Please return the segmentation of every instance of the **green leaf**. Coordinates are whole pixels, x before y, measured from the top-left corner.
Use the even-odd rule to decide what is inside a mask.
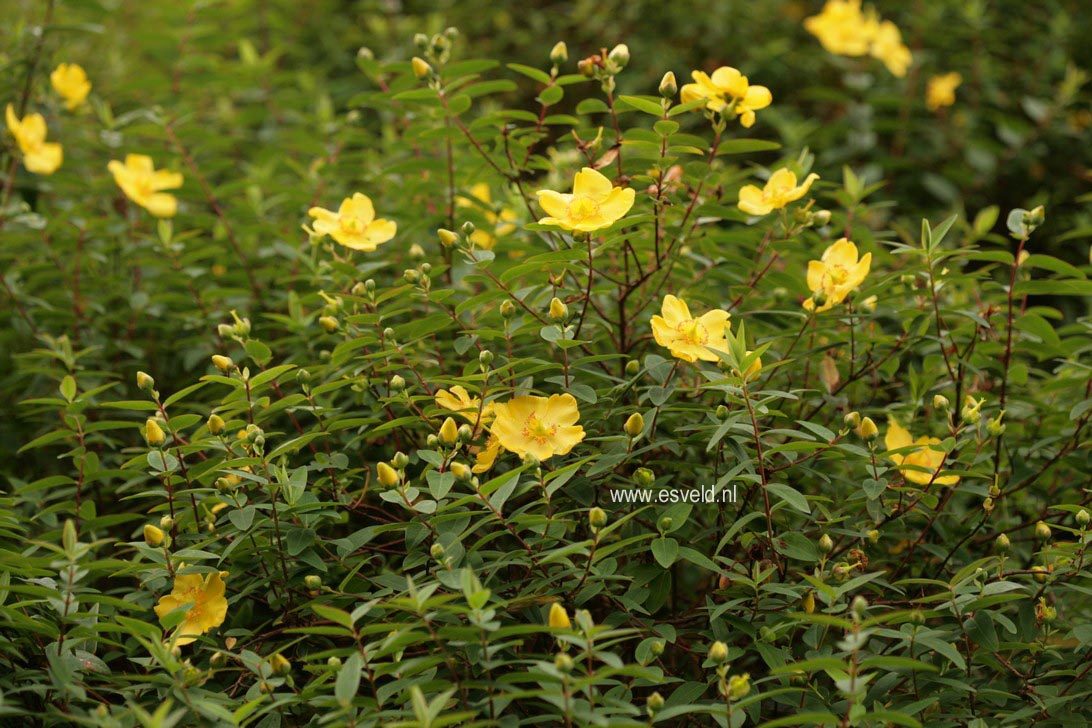
[[[675,538],[668,537],[661,537],[652,541],[651,548],[653,554],[657,562],[664,568],[668,568],[677,560],[679,552],[679,545]]]
[[[805,496],[790,486],[778,483],[771,483],[766,486],[767,490],[786,502],[795,509],[806,514],[812,512]]]

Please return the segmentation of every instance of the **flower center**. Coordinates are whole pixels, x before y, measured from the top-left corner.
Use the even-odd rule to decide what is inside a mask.
[[[690,320],[681,323],[676,326],[676,331],[686,344],[695,345],[700,345],[704,344],[708,341],[709,337],[707,330],[696,320]]]
[[[849,273],[848,269],[840,265],[836,265],[828,268],[827,273],[832,284],[836,286],[844,284],[849,279]]]
[[[587,197],[579,196],[574,198],[569,207],[569,214],[572,219],[577,220],[583,220],[598,215],[600,210],[599,205]]]
[[[359,218],[355,216],[343,216],[339,218],[339,225],[342,231],[349,234],[358,234],[363,232],[365,226]]]
[[[558,427],[556,424],[548,425],[540,420],[533,412],[526,420],[522,433],[523,437],[533,441],[540,445],[545,444],[548,440],[556,434]]]

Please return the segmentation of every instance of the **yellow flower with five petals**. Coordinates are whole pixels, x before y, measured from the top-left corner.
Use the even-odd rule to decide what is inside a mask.
[[[833,54],[853,57],[866,55],[869,51],[878,23],[873,13],[866,15],[861,8],[861,0],[829,0],[818,15],[809,17],[804,20],[804,28],[818,39],[824,49]]]
[[[377,219],[373,203],[369,197],[357,191],[352,197],[344,199],[337,212],[318,207],[312,207],[307,213],[314,219],[313,232],[320,236],[329,235],[338,243],[351,249],[367,252],[375,251],[377,246],[387,242],[395,236],[397,229],[396,222],[384,219]]]
[[[546,397],[527,395],[517,396],[506,402],[494,403],[494,420],[489,430],[499,446],[520,456],[531,455],[542,462],[556,455],[565,455],[584,439],[586,432],[577,423],[580,416],[576,399],[568,393]]]
[[[914,450],[902,454],[894,453],[887,455],[893,461],[906,480],[921,485],[932,483],[940,485],[953,485],[959,482],[960,477],[956,475],[939,476],[935,474],[942,468],[947,454],[942,450],[934,447],[942,442],[939,438],[923,436],[915,440],[908,431],[892,419],[889,423],[885,439],[885,446],[888,451],[917,446]]]
[[[183,177],[180,173],[154,169],[153,161],[149,156],[137,154],[127,154],[124,163],[117,160],[110,161],[107,166],[119,187],[129,199],[148,210],[153,215],[160,218],[171,218],[177,213],[177,199],[162,190],[175,189],[183,185]]]
[[[575,175],[573,192],[569,194],[548,190],[537,191],[539,204],[547,215],[538,221],[543,224],[554,225],[570,231],[591,232],[608,227],[625,215],[634,204],[635,192],[630,188],[616,188],[606,176],[588,166]]]
[[[691,75],[694,83],[684,85],[681,91],[681,99],[684,104],[700,99],[706,99],[706,109],[720,113],[730,113],[739,117],[742,126],[749,129],[755,122],[755,111],[768,107],[772,102],[772,95],[767,87],[759,85],[751,85],[748,78],[735,68],[725,66],[718,68],[710,75],[700,71],[693,71]]]
[[[738,206],[744,212],[750,215],[763,216],[776,209],[781,209],[791,202],[798,200],[806,194],[815,180],[820,178],[818,174],[812,173],[798,186],[796,176],[792,171],[782,168],[772,174],[762,189],[754,185],[747,185],[740,189]]]
[[[902,41],[901,33],[896,25],[888,19],[880,23],[877,29],[870,48],[870,54],[884,63],[890,72],[897,77],[904,77],[912,61],[912,54]]]
[[[66,101],[66,108],[71,112],[84,103],[92,87],[83,68],[77,64],[60,63],[50,76],[51,84],[54,89]]]
[[[21,121],[16,115],[12,104],[6,106],[6,124],[23,155],[23,162],[26,170],[34,174],[47,175],[54,173],[61,165],[63,160],[63,150],[61,144],[46,142],[47,128],[43,115],[36,113],[27,114]]]
[[[803,306],[807,311],[823,312],[844,301],[847,296],[864,281],[870,269],[871,253],[867,253],[859,259],[857,247],[846,238],[841,238],[825,250],[820,261],[809,261],[807,276],[807,284],[812,293],[821,294],[823,300],[817,309],[815,298],[805,299]]]
[[[662,315],[654,315],[650,322],[656,343],[669,349],[672,355],[687,362],[695,362],[699,360],[715,362],[721,360],[713,350],[728,352],[727,333],[730,329],[729,312],[721,310],[712,310],[697,318],[693,318],[685,301],[669,294],[664,299],[662,305]]]
[[[190,604],[181,623],[176,630],[176,644],[181,646],[195,642],[197,637],[222,624],[226,618],[227,604],[225,596],[226,587],[222,576],[223,572],[208,574],[176,574],[171,593],[160,598],[154,610],[161,619],[180,607]],[[185,568],[181,563],[179,569]]]

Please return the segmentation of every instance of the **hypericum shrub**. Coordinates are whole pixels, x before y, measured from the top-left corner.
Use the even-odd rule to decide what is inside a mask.
[[[914,172],[886,157],[871,165],[829,164],[780,128],[795,101],[740,59],[689,70],[690,84],[621,43],[580,55],[559,42],[537,66],[471,57],[476,45],[449,27],[385,57],[361,48],[352,97],[337,107],[310,74],[278,72],[276,51],[238,38],[239,78],[226,66],[211,78],[224,94],[211,102],[186,79],[193,58],[174,67],[179,97],[160,97],[161,108],[115,109],[94,76],[66,59],[45,88],[43,44],[29,46],[25,88],[10,114],[2,219],[12,263],[3,275],[17,357],[2,382],[27,424],[5,452],[0,594],[0,709],[19,724],[156,725],[699,725],[956,726],[1080,724],[1092,687],[1089,587],[1089,266],[1082,256],[1052,256],[1041,241],[1045,207],[935,215],[910,226],[884,182]],[[890,69],[892,85],[919,70],[895,23],[850,0],[833,0],[802,24],[830,52]],[[959,77],[938,77],[915,103],[930,111],[959,107]],[[639,68],[660,82],[624,94],[625,76]]]

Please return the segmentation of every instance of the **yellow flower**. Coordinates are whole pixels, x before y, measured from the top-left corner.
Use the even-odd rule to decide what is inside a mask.
[[[56,92],[66,100],[66,108],[71,112],[83,104],[92,87],[83,68],[76,64],[60,63],[50,76],[51,84]]]
[[[783,168],[774,172],[761,190],[756,185],[747,185],[740,189],[738,206],[744,212],[750,215],[763,216],[776,209],[781,209],[791,202],[798,200],[806,194],[815,180],[819,178],[818,174],[812,173],[798,186],[796,176],[792,171]]]
[[[314,220],[314,232],[321,236],[330,235],[336,242],[351,249],[372,252],[380,245],[392,239],[396,233],[397,227],[395,222],[389,220],[376,218],[374,207],[370,198],[359,192],[343,200],[337,212],[318,207],[311,208],[308,213]]]
[[[893,461],[908,481],[923,485],[934,482],[940,485],[953,485],[959,482],[960,477],[956,475],[934,476],[943,466],[946,455],[945,451],[931,447],[942,442],[939,438],[923,436],[914,441],[908,431],[893,420],[889,420],[887,432],[885,436],[885,448],[890,451],[917,445],[916,449],[906,454],[891,454],[887,456]],[[907,468],[903,466],[917,466],[923,470]]]
[[[929,110],[935,111],[942,107],[952,106],[955,102],[955,91],[962,82],[962,76],[957,72],[951,72],[944,74],[932,76],[927,82],[926,95],[926,105]]]
[[[549,190],[541,190],[537,192],[540,205],[547,215],[538,221],[543,224],[556,225],[566,230],[590,232],[610,226],[628,212],[634,203],[635,193],[632,188],[614,188],[608,178],[592,168],[586,167],[575,175],[572,195]]]
[[[227,572],[218,572],[207,575],[196,574],[186,575],[176,575],[171,593],[160,598],[154,610],[161,619],[173,611],[187,604],[191,605],[187,610],[183,621],[178,627],[176,644],[182,646],[196,641],[196,637],[223,623],[227,613],[227,602],[225,596],[225,584],[221,575]]]
[[[824,49],[833,54],[848,56],[862,56],[867,54],[878,23],[872,14],[866,16],[861,9],[861,0],[828,0],[819,15],[809,17],[804,20],[804,28],[819,40]]]
[[[520,456],[530,454],[540,461],[544,461],[556,455],[564,455],[585,438],[586,432],[577,423],[580,415],[575,397],[568,393],[560,395],[552,395],[548,398],[530,395],[517,396],[507,402],[494,404],[495,419],[489,430],[500,446]]]
[[[479,398],[471,397],[464,387],[457,385],[448,390],[440,389],[435,393],[435,403],[442,408],[455,412],[472,424],[479,422],[479,408],[481,411],[480,422],[485,423],[492,419],[493,413],[493,406],[491,402],[482,406]]]
[[[672,355],[687,362],[694,362],[698,360],[717,362],[720,358],[711,349],[727,352],[728,348],[726,333],[730,330],[729,313],[722,310],[712,310],[697,318],[693,318],[685,301],[668,294],[662,302],[662,316],[658,315],[653,316],[650,322],[655,340],[659,344],[669,349]]]
[[[127,154],[124,163],[114,160],[109,162],[108,169],[113,175],[116,183],[129,199],[148,210],[153,215],[160,218],[171,218],[177,213],[177,199],[172,195],[161,191],[182,187],[183,179],[182,174],[163,170],[155,170],[153,162],[149,156],[137,154]]]
[[[63,151],[61,144],[46,142],[47,130],[45,121],[41,114],[35,113],[29,114],[20,121],[16,116],[12,104],[6,106],[6,123],[23,155],[24,167],[31,173],[45,175],[53,174],[61,165],[63,160]]]
[[[548,619],[548,625],[552,628],[567,629],[571,628],[571,622],[566,610],[559,602],[554,602],[551,606]]]
[[[751,85],[747,77],[735,68],[725,66],[715,70],[711,76],[701,71],[693,71],[691,76],[695,83],[684,85],[681,90],[681,99],[684,104],[699,99],[706,99],[706,108],[712,111],[739,116],[741,125],[747,128],[753,126],[755,119],[755,111],[769,106],[772,102],[772,95],[768,88],[758,85]]]
[[[512,209],[502,208],[499,212],[494,209],[490,186],[486,183],[477,183],[470,189],[470,196],[473,200],[461,197],[456,201],[459,207],[476,207],[484,208],[482,212],[490,228],[486,229],[478,228],[469,236],[472,243],[479,248],[491,251],[497,242],[497,237],[507,235],[515,231],[516,227],[514,223],[519,217]],[[442,238],[445,231],[441,231]]]
[[[443,443],[449,445],[454,444],[458,438],[458,428],[453,418],[447,417],[440,428],[439,433],[440,438]]]
[[[867,253],[859,259],[857,247],[846,238],[842,238],[826,249],[819,261],[810,261],[807,273],[807,282],[809,289],[815,293],[822,293],[826,300],[817,308],[813,297],[804,301],[803,305],[806,310],[820,312],[825,311],[840,303],[857,287],[864,281],[870,269],[871,253]]]
[[[893,22],[885,20],[879,24],[871,45],[870,54],[883,62],[891,73],[898,77],[903,77],[912,61],[912,55],[909,49],[903,44],[900,31]]]

